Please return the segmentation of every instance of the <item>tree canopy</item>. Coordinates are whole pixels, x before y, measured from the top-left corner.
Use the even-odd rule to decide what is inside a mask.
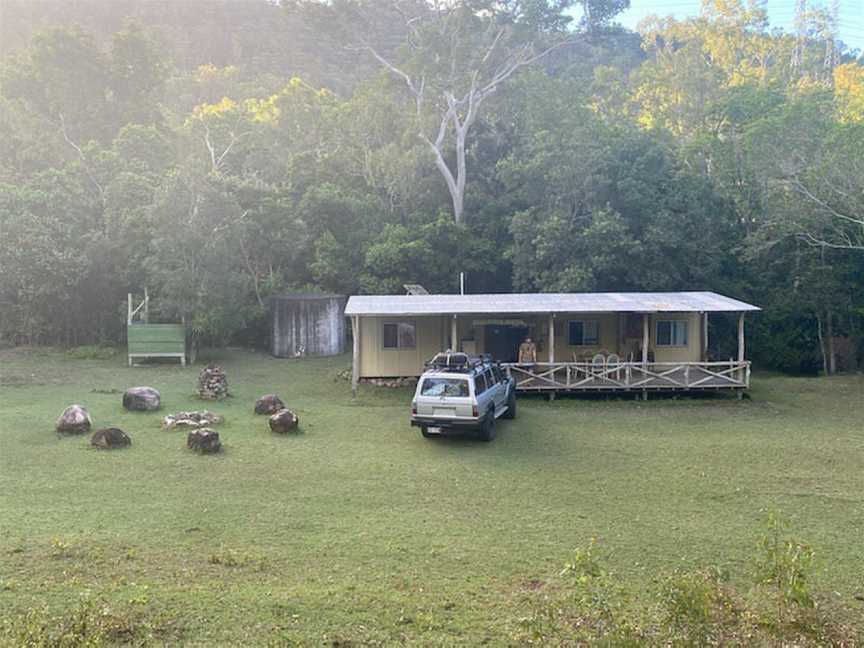
[[[0,28],[0,342],[76,344],[122,340],[124,295],[148,287],[163,318],[185,317],[202,341],[266,343],[267,298],[277,292],[315,290],[349,293],[400,292],[406,282],[445,292],[457,290],[459,272],[466,272],[470,292],[712,289],[760,304],[766,309],[755,321],[753,356],[765,365],[795,372],[822,368],[825,336],[843,337],[861,346],[864,311],[864,64],[832,34],[819,12],[805,15],[796,35],[772,28],[761,6],[736,0],[707,0],[700,16],[684,20],[656,17],[632,33],[613,23],[627,0],[432,1],[150,2],[77,3],[6,0]]]

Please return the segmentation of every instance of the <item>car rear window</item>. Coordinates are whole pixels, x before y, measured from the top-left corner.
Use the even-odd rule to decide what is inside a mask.
[[[469,393],[468,380],[463,378],[426,377],[423,381],[421,389],[421,395],[426,396],[468,397]]]

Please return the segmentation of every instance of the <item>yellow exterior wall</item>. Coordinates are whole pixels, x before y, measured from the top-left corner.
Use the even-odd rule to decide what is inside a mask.
[[[655,314],[650,317],[650,341],[649,348],[655,351],[655,362],[697,362],[701,360],[701,341],[702,331],[700,313],[670,313],[668,314]],[[656,347],[656,321],[661,320],[682,320],[688,320],[688,345],[684,347]]]
[[[442,349],[446,343],[444,324],[444,317],[360,317],[360,377],[384,377],[417,376],[421,374],[424,363]],[[386,323],[410,322],[415,324],[416,344],[413,349],[383,349],[382,326]]]
[[[574,352],[577,356],[577,360],[581,360],[583,356],[593,355],[599,352],[610,353],[619,353],[618,313],[606,313],[594,314],[580,313],[578,314],[556,314],[555,321],[555,362],[574,362]],[[569,344],[569,321],[595,321],[599,323],[599,329],[598,344],[586,346],[574,346]],[[548,349],[544,352],[544,357],[548,360]],[[544,331],[544,340],[549,334]],[[548,317],[545,324],[548,331]]]
[[[360,357],[360,376],[364,378],[381,377],[420,376],[424,363],[436,354],[450,346],[451,316],[405,317],[375,317],[361,316],[360,321],[361,334]],[[619,338],[624,332],[623,320],[625,313],[580,314],[557,314],[555,318],[555,361],[560,362],[572,362],[575,352],[580,360],[599,352],[620,354],[622,360],[627,360],[627,353],[636,349],[642,338],[626,338],[622,345]],[[655,362],[699,361],[701,357],[701,316],[697,313],[649,315],[649,349],[653,351]],[[384,349],[382,343],[382,325],[386,322],[411,322],[415,324],[416,346],[412,349]],[[688,323],[688,345],[684,347],[656,347],[656,322],[660,319],[686,319]],[[590,346],[569,346],[569,324],[571,320],[596,321],[600,323],[598,344]],[[531,317],[522,318],[530,325],[539,350],[538,361],[549,361],[548,335],[549,331],[549,316]],[[476,352],[481,353],[485,351],[484,329],[482,325],[472,326],[476,317],[457,317],[458,335],[460,340],[468,336],[473,328]],[[633,357],[638,362],[642,357]]]

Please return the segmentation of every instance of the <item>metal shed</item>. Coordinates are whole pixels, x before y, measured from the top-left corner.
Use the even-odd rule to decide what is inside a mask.
[[[346,336],[345,315],[346,296],[331,294],[288,294],[273,297],[271,302],[272,316],[272,354],[277,357],[290,358],[308,356],[330,356],[344,353]]]

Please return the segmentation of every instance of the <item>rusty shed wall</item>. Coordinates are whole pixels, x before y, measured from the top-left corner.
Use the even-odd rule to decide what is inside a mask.
[[[304,296],[282,296],[274,297],[272,303],[273,319],[272,342],[272,354],[278,357],[322,356],[336,355],[345,352],[346,330],[346,323],[344,311],[347,298],[339,295],[308,295]]]

